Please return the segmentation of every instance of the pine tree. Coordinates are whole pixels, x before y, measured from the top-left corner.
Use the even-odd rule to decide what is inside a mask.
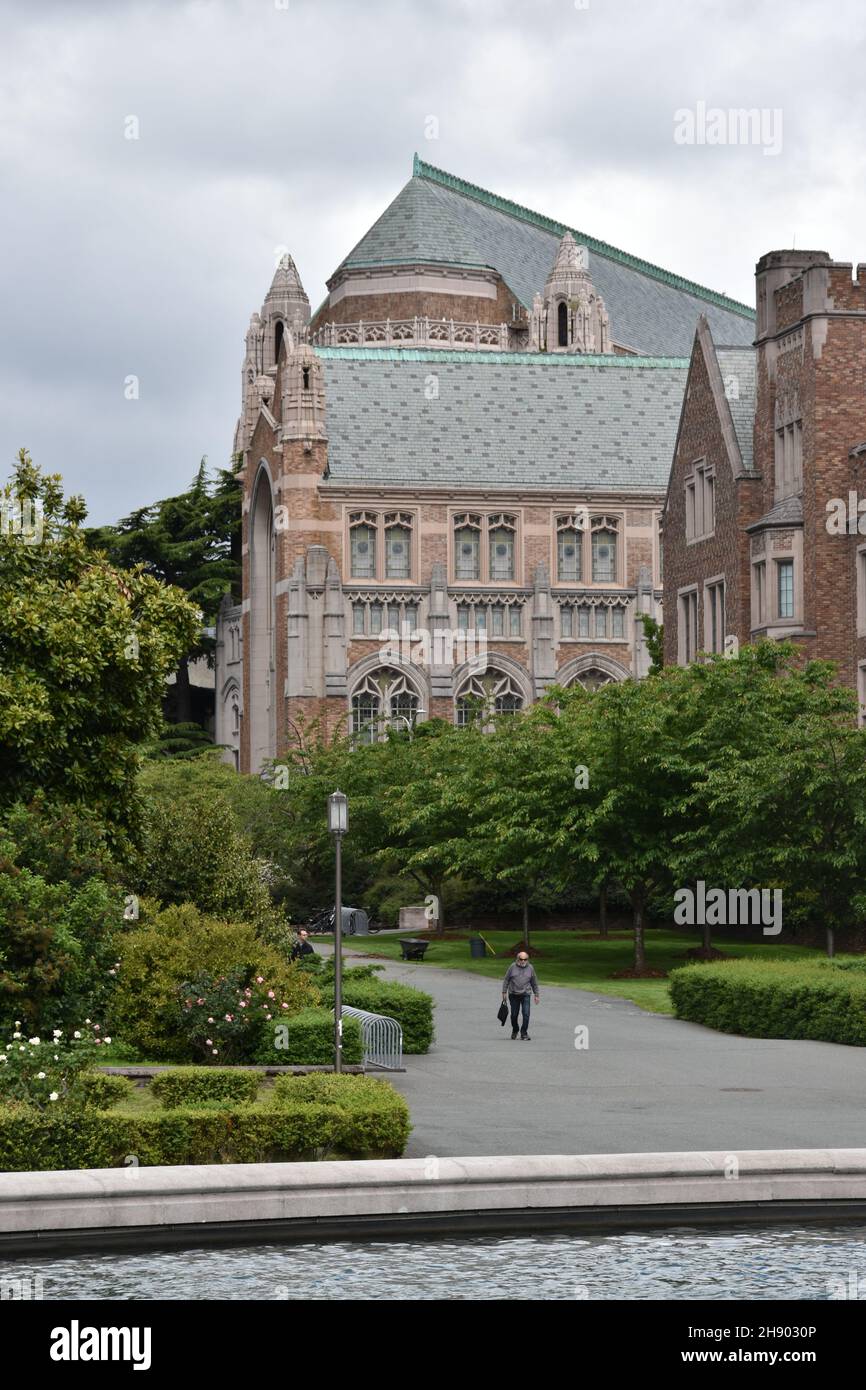
[[[127,570],[143,565],[145,572],[184,591],[201,612],[201,629],[194,646],[182,657],[176,675],[176,718],[179,723],[191,723],[192,715],[189,663],[204,655],[212,665],[215,640],[208,629],[215,626],[219,605],[227,590],[238,594],[240,582],[241,514],[239,486],[230,470],[219,470],[214,480],[207,478],[207,460],[203,457],[192,483],[185,492],[138,509],[115,525],[88,531],[88,544],[106,552],[113,563]]]

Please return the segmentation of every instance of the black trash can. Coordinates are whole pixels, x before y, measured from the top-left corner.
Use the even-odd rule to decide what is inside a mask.
[[[470,939],[470,954],[472,959],[484,959],[486,955],[486,947],[484,941],[479,937]]]

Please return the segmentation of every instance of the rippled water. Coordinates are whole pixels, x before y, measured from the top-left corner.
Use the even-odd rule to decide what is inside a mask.
[[[0,1261],[0,1280],[41,1277],[44,1299],[127,1300],[490,1300],[499,1298],[537,1300],[612,1299],[827,1300],[841,1295],[866,1298],[866,1225],[706,1229],[686,1228],[637,1234],[466,1237],[398,1242],[387,1241],[257,1246],[135,1254]]]

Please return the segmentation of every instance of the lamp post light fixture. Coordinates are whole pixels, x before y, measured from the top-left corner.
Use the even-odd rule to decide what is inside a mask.
[[[346,795],[337,790],[328,797],[328,828],[335,840],[335,904],[334,925],[335,929],[334,956],[335,969],[334,974],[335,993],[334,1000],[334,1072],[342,1073],[342,906],[341,851],[342,838],[348,831],[348,804]]]
[[[417,723],[419,716],[426,714],[426,710],[422,708],[415,709],[411,716],[403,715],[394,715],[390,716],[392,724],[399,722],[405,725],[407,731],[411,737]]]

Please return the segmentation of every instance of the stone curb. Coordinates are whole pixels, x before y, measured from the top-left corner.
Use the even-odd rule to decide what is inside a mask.
[[[866,1149],[552,1156],[441,1158],[248,1165],[214,1165],[0,1174],[0,1248],[8,1253],[63,1248],[219,1243],[260,1240],[360,1238],[452,1231],[471,1232],[576,1225],[617,1226],[815,1218],[866,1218]]]

